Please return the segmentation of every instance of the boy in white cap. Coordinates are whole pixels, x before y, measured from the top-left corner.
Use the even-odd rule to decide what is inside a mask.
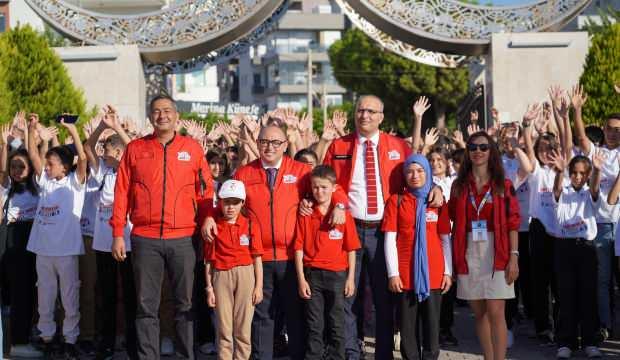
[[[244,184],[237,180],[229,180],[223,183],[219,191],[219,211],[215,218],[218,231],[214,241],[205,243],[205,261],[206,269],[207,301],[210,307],[215,307],[218,328],[217,335],[218,359],[249,359],[251,352],[251,326],[255,305],[262,301],[262,265],[261,256],[263,252],[262,243],[257,228],[250,219],[241,213],[246,196]]]

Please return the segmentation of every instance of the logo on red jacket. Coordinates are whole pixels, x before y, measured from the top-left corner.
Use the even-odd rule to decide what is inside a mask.
[[[249,246],[250,239],[249,238],[246,234],[244,234],[240,236],[240,245],[245,246]]]
[[[334,230],[330,230],[328,234],[329,238],[330,239],[335,240],[339,240],[343,238],[343,233],[340,231],[336,229],[332,229]]]
[[[177,153],[177,159],[180,161],[190,161],[191,157],[189,153],[185,151],[182,151]]]
[[[393,150],[388,152],[388,156],[389,160],[400,160],[401,157],[399,152],[395,150]]]
[[[285,174],[283,177],[283,183],[288,184],[296,183],[297,181],[297,177],[293,175],[289,174]]]

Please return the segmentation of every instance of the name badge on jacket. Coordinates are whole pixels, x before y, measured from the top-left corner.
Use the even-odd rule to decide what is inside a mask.
[[[334,240],[339,240],[343,238],[343,233],[336,229],[332,229],[334,230],[329,231],[329,239]]]
[[[394,150],[388,152],[388,156],[389,160],[400,160],[401,158],[400,153],[398,151]]]
[[[297,181],[297,177],[293,175],[289,174],[285,174],[283,177],[283,183],[288,184],[296,183]]]

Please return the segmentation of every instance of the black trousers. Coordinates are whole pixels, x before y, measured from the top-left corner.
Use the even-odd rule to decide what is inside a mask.
[[[556,238],[548,234],[543,225],[538,219],[532,218],[530,225],[531,273],[531,287],[533,294],[534,308],[535,328],[537,333],[554,329],[554,324],[557,314],[560,299],[558,297],[555,272],[554,271],[554,245]],[[550,316],[550,294],[555,300],[553,307],[553,321]]]
[[[519,276],[515,283],[515,298],[506,300],[505,313],[505,317],[508,329],[512,329],[514,319],[518,313],[518,309],[519,299],[520,299],[527,317],[533,317],[534,311],[533,295],[531,288],[531,275],[530,246],[529,232],[519,232],[519,241],[518,245],[519,251],[519,257],[518,261],[519,267]]]
[[[127,252],[127,258],[122,262],[118,262],[113,258],[111,253],[107,252],[95,251],[97,267],[97,280],[96,285],[101,296],[101,310],[97,314],[97,323],[101,324],[102,338],[99,348],[104,349],[114,349],[116,337],[116,325],[118,297],[117,291],[118,287],[117,281],[119,271],[121,280],[123,299],[125,322],[125,332],[127,353],[131,359],[137,359],[136,308],[136,293],[133,272],[131,252]]]
[[[193,299],[194,313],[196,316],[195,320],[196,332],[196,342],[201,345],[208,342],[215,343],[215,330],[212,319],[214,318],[213,309],[208,306],[206,299],[206,290],[205,267],[204,261],[200,260],[196,264],[194,286]],[[197,254],[203,254],[201,252]]]
[[[438,359],[440,351],[439,346],[439,325],[442,296],[440,289],[430,291],[430,296],[421,303],[418,301],[417,296],[413,291],[407,291],[401,294],[400,308],[401,324],[401,340],[400,349],[403,360],[421,359],[430,360],[434,360]],[[419,341],[422,340],[422,346],[423,350],[420,354]]]
[[[445,332],[450,331],[454,323],[454,305],[456,298],[457,281],[454,281],[448,292],[442,295],[441,303],[440,320],[440,329]]]
[[[561,299],[559,315],[558,328],[555,336],[559,347],[565,346],[574,350],[578,348],[578,326],[580,330],[582,347],[597,345],[597,333],[599,329],[597,283],[598,275],[598,263],[596,249],[593,241],[578,239],[557,239],[555,246],[555,271],[557,278],[559,295]]]
[[[324,329],[327,334],[328,350],[327,359],[345,360],[344,319],[344,287],[347,275],[346,271],[337,272],[307,267],[304,271],[311,290],[311,298],[305,301],[305,309],[308,334],[307,348],[305,360],[323,360],[324,346]]]
[[[177,338],[176,349],[181,358],[194,360],[192,297],[196,256],[191,237],[176,239],[150,239],[132,235],[132,244],[133,268],[137,299],[136,324],[138,344],[138,359],[148,360],[160,358],[160,333],[159,310],[164,271],[167,270],[174,299],[175,311],[175,326]]]
[[[10,306],[11,313],[9,322],[11,345],[28,344],[32,327],[36,294],[36,255],[26,250],[27,244],[33,222],[15,222],[7,226],[7,248],[1,261],[2,284],[4,303]]]
[[[297,276],[293,261],[265,261],[263,265],[263,301],[256,305],[252,323],[252,359],[271,360],[273,356],[274,322],[277,315],[278,309],[284,309],[288,339],[289,357],[293,360],[299,360],[304,358],[305,350],[305,323],[303,319],[304,312],[302,301],[298,294]]]

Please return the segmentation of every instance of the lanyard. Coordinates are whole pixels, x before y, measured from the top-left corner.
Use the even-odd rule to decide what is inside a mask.
[[[489,188],[485,194],[479,206],[476,205],[472,190],[470,186],[470,195],[469,195],[471,203],[474,209],[477,213],[477,219],[481,218],[480,217],[480,213],[487,201],[491,196],[491,187],[489,187]]]

